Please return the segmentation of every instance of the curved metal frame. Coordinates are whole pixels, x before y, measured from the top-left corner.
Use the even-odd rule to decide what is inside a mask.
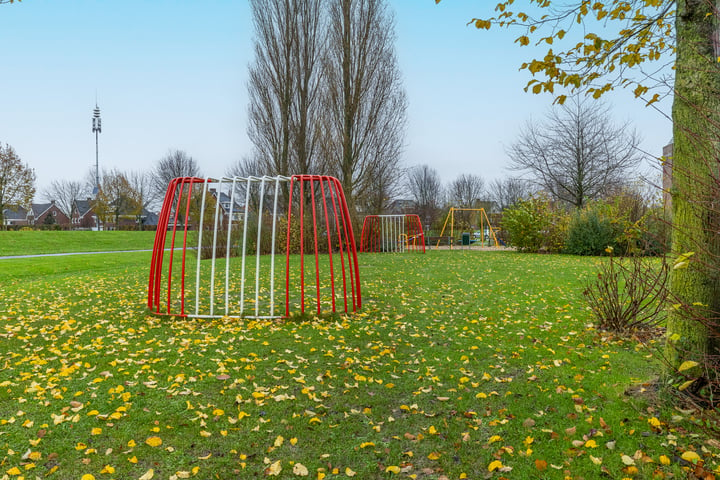
[[[277,318],[291,316],[291,296],[299,303],[301,312],[306,312],[306,290],[314,290],[317,315],[322,313],[324,303],[335,313],[339,300],[345,312],[361,309],[361,292],[355,240],[345,197],[340,182],[333,177],[318,175],[292,175],[294,176],[214,178],[182,177],[172,180],[168,186],[159,218],[152,255],[148,288],[148,308],[155,314],[210,318]],[[285,250],[285,281],[276,282],[276,261],[278,222],[286,218],[287,224]],[[248,253],[253,248],[247,227],[251,222],[257,230],[254,249],[254,286],[247,281],[248,270],[253,269]],[[276,312],[275,289],[285,286],[284,316]],[[262,259],[261,242],[270,234],[269,273]],[[192,280],[188,259],[188,252],[195,252],[194,291],[186,286]],[[287,193],[288,201],[286,212],[280,212],[279,201],[283,187]],[[187,240],[191,231],[197,235],[197,246],[191,246]],[[238,279],[235,271],[233,257],[240,257],[240,274]],[[327,265],[323,260],[325,245],[318,241],[327,242]],[[293,223],[299,226],[299,239],[291,227]],[[218,232],[227,230],[224,245]],[[314,273],[312,260],[307,266],[305,257],[311,255],[314,260]],[[291,281],[292,273],[299,273],[299,281]],[[201,252],[212,252],[204,262]],[[314,274],[314,281],[306,282],[306,276]],[[270,233],[263,226],[269,218]],[[293,234],[300,246],[293,248]],[[255,199],[256,207],[251,209],[251,197]],[[266,196],[273,206],[265,207]],[[244,189],[244,206],[239,204]],[[224,259],[224,268],[215,266]],[[299,261],[293,251],[299,249]],[[296,190],[298,195],[294,204],[293,195]],[[306,232],[306,223],[312,232]],[[293,269],[299,263],[299,272]],[[199,217],[195,214],[199,204]],[[205,290],[208,300],[204,302]]]
[[[400,253],[411,251],[425,253],[425,244],[423,227],[417,214],[403,214],[399,215],[370,215],[365,217],[362,230],[360,252],[391,252]]]

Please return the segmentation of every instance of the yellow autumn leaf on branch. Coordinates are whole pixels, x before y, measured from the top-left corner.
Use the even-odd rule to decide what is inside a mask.
[[[685,361],[679,366],[678,371],[681,372],[688,370],[699,365],[699,363],[695,361],[688,360],[686,361]]]

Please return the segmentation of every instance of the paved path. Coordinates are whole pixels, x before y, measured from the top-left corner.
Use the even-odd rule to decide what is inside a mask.
[[[87,252],[80,252],[58,253],[40,254],[26,255],[4,256],[0,256],[0,260],[11,259],[33,258],[42,257],[66,256],[75,255],[85,255],[100,254],[119,253],[142,252],[151,252],[153,249],[147,249],[143,250],[131,250],[109,251]]]

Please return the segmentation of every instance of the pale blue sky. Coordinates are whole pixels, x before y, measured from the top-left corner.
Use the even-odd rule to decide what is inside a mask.
[[[252,24],[247,0],[122,0],[24,0],[20,3],[0,6],[0,141],[13,145],[22,159],[36,170],[39,192],[55,178],[80,179],[95,163],[95,142],[90,123],[97,93],[103,124],[100,142],[100,167],[128,170],[148,169],[170,149],[184,149],[198,161],[205,175],[221,176],[227,167],[252,150],[246,132],[247,90],[247,67],[252,61]],[[434,0],[390,0],[396,15],[397,51],[409,101],[407,138],[403,159],[407,166],[426,163],[437,169],[446,183],[463,173],[477,174],[488,180],[508,175],[506,150],[527,118],[541,118],[553,100],[550,96],[526,94],[522,89],[530,77],[517,69],[533,53],[512,43],[513,32],[477,30],[465,24],[474,16],[488,15],[487,3],[470,0],[444,0],[437,6]],[[660,156],[662,147],[671,137],[671,123],[625,91],[608,96],[618,120],[632,120],[644,139],[643,148]]]

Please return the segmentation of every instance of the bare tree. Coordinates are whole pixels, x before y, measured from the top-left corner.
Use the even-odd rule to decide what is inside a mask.
[[[367,197],[374,187],[377,175],[400,176],[400,163],[406,120],[406,98],[394,48],[394,20],[384,0],[328,0],[328,18],[329,26],[328,47],[323,63],[324,97],[323,114],[324,126],[323,156],[329,169],[341,180],[351,211],[355,210],[357,200]]]
[[[391,164],[379,165],[375,175],[371,178],[368,193],[357,200],[357,204],[360,210],[369,214],[383,214],[388,212],[392,205],[393,201],[400,197],[404,189],[404,175],[399,172],[397,165]]]
[[[56,206],[66,215],[70,218],[72,215],[73,207],[75,200],[80,199],[83,195],[88,193],[85,183],[78,180],[53,180],[49,186],[43,192],[43,197],[47,202],[55,201]]]
[[[125,174],[117,170],[112,170],[103,172],[100,188],[93,204],[93,206],[100,220],[107,226],[108,223],[114,223],[116,229],[120,226],[120,220],[121,216],[132,216],[136,220],[142,208],[138,193],[133,188]]]
[[[145,171],[130,171],[125,175],[129,184],[130,188],[135,194],[137,223],[142,230],[146,219],[144,215],[145,211],[155,204],[160,199],[155,195],[153,182],[154,178],[152,173]]]
[[[202,176],[197,162],[189,155],[185,151],[176,149],[177,150],[169,150],[167,154],[157,162],[152,172],[152,189],[154,197],[159,200],[162,199],[171,180],[178,177]]]
[[[500,212],[511,206],[520,200],[528,197],[534,192],[530,184],[525,180],[515,177],[507,177],[503,179],[497,179],[490,183],[489,188],[489,195],[491,199],[496,205]]]
[[[23,163],[13,148],[7,144],[3,147],[0,143],[0,225],[4,224],[4,211],[9,205],[14,207],[21,206],[27,208],[31,203],[35,193],[35,181],[36,177],[34,171],[27,165]]]
[[[261,172],[259,162],[257,158],[245,156],[233,164],[225,172],[228,177],[241,177],[256,176],[264,174],[266,172]]]
[[[250,66],[248,87],[250,100],[248,134],[255,147],[257,158],[265,173],[285,175],[296,173],[311,173],[314,167],[318,130],[317,122],[320,75],[320,57],[323,45],[321,0],[251,0],[255,31],[255,62]]]
[[[512,169],[526,172],[531,180],[556,198],[580,209],[588,199],[602,198],[623,185],[642,158],[637,147],[641,139],[628,122],[616,125],[610,119],[609,107],[596,101],[588,100],[575,96],[563,105],[553,107],[542,124],[528,122],[519,138],[508,150]]]
[[[431,224],[434,220],[440,208],[442,197],[442,185],[439,174],[436,170],[425,164],[408,169],[407,175],[407,188],[414,200],[420,217],[422,222],[426,224]]]
[[[448,191],[448,197],[457,207],[474,208],[484,192],[484,180],[479,176],[471,174],[462,174],[450,184]]]

